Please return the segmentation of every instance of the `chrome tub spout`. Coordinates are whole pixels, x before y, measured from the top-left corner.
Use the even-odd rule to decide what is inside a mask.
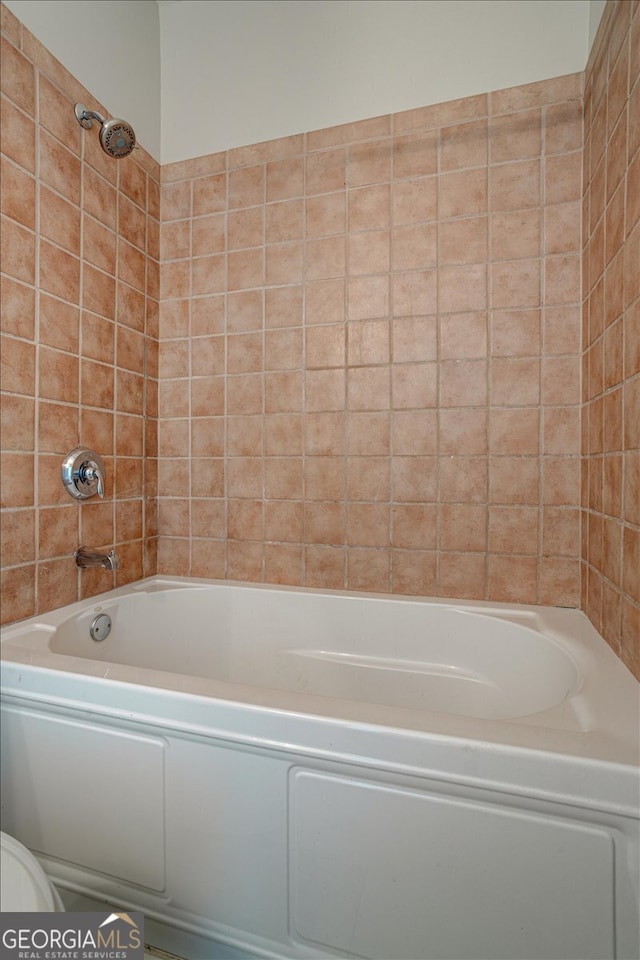
[[[116,570],[120,568],[121,564],[120,559],[113,548],[108,555],[81,546],[75,554],[76,565],[80,568],[85,568],[99,566],[112,570]]]

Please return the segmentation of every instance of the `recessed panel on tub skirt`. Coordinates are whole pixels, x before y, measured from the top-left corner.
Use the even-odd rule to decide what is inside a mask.
[[[164,741],[159,738],[127,733],[104,726],[45,715],[19,708],[5,707],[2,712],[2,827],[36,853],[159,891],[165,887],[164,816]]]
[[[297,768],[290,775],[290,921],[293,938],[363,958],[490,960],[608,959],[614,956],[614,845],[611,835],[603,828],[540,813],[344,777],[319,774]]]

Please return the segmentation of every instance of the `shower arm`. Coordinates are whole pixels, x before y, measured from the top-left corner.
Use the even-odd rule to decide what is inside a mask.
[[[75,109],[76,118],[83,128],[88,129],[92,128],[94,119],[98,121],[101,125],[104,125],[106,121],[102,115],[96,111],[88,110],[80,104],[76,104]]]

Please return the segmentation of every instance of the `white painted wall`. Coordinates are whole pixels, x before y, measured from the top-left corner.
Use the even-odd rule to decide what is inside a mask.
[[[126,119],[133,125],[138,141],[155,158],[160,160],[160,29],[158,4],[153,0],[6,0],[6,5],[50,51],[114,116]]]
[[[162,162],[172,162],[238,146],[584,70],[589,48],[590,0],[184,0],[161,6],[162,96]]]
[[[114,115],[130,120],[142,145],[158,160],[171,162],[250,143],[583,70],[605,0],[183,0],[159,4],[152,0],[6,0],[8,7]]]

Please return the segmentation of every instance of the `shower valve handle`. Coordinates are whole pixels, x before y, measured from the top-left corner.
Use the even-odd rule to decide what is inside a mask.
[[[81,447],[77,447],[69,453],[63,462],[62,469],[62,482],[68,493],[75,499],[83,500],[97,494],[100,498],[104,498],[105,488],[105,467],[103,459],[94,451]]]
[[[90,461],[83,463],[78,472],[80,480],[86,484],[90,484],[95,481],[97,485],[96,493],[100,498],[104,498],[104,478],[103,473],[97,463]]]

